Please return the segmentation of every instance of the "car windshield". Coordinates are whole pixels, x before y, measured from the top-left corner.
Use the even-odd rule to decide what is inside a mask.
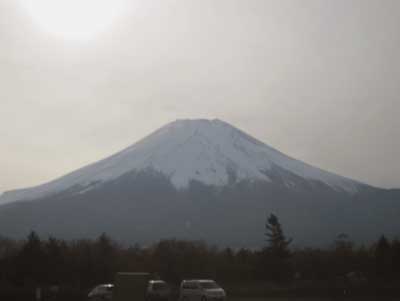
[[[200,284],[201,288],[206,289],[212,289],[219,288],[218,284],[213,281],[208,281],[206,282],[200,282]]]
[[[156,290],[164,290],[168,289],[168,285],[165,283],[161,282],[157,282],[153,284],[153,289]]]

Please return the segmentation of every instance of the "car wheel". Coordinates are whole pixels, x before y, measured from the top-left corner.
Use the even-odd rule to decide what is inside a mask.
[[[206,295],[205,297],[204,295],[201,299],[201,301],[207,301]]]

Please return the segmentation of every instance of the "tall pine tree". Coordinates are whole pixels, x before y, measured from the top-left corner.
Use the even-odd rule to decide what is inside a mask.
[[[268,245],[263,249],[263,266],[264,270],[263,274],[266,279],[274,280],[280,282],[284,282],[289,280],[292,278],[293,272],[292,266],[289,260],[291,254],[289,248],[289,246],[292,240],[285,237],[282,227],[277,216],[271,213],[267,218],[267,221],[265,225],[265,234]]]
[[[267,222],[265,225],[266,230],[265,234],[268,245],[267,250],[276,256],[280,258],[289,258],[290,254],[289,246],[293,239],[286,239],[285,235],[284,235],[282,227],[277,216],[273,214],[269,214],[271,215],[267,218]]]

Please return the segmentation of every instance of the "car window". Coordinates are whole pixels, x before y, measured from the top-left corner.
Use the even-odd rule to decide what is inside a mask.
[[[209,281],[205,282],[200,282],[200,287],[204,289],[212,289],[219,288],[218,284],[213,281]]]
[[[167,284],[162,282],[155,282],[157,283],[153,283],[153,290],[157,291],[158,290],[164,290],[169,288]]]
[[[185,289],[197,289],[198,287],[196,283],[191,281],[189,282],[190,281],[183,283],[182,288]]]

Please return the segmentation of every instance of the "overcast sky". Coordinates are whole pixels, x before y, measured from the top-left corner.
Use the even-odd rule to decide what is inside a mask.
[[[164,124],[179,118],[219,118],[240,128],[257,138],[289,155],[330,171],[378,186],[387,187],[400,187],[400,0],[319,0],[276,1],[260,0],[132,0],[102,31],[83,39],[74,39],[63,34],[46,30],[19,0],[0,0],[0,191],[40,184],[121,150]]]

